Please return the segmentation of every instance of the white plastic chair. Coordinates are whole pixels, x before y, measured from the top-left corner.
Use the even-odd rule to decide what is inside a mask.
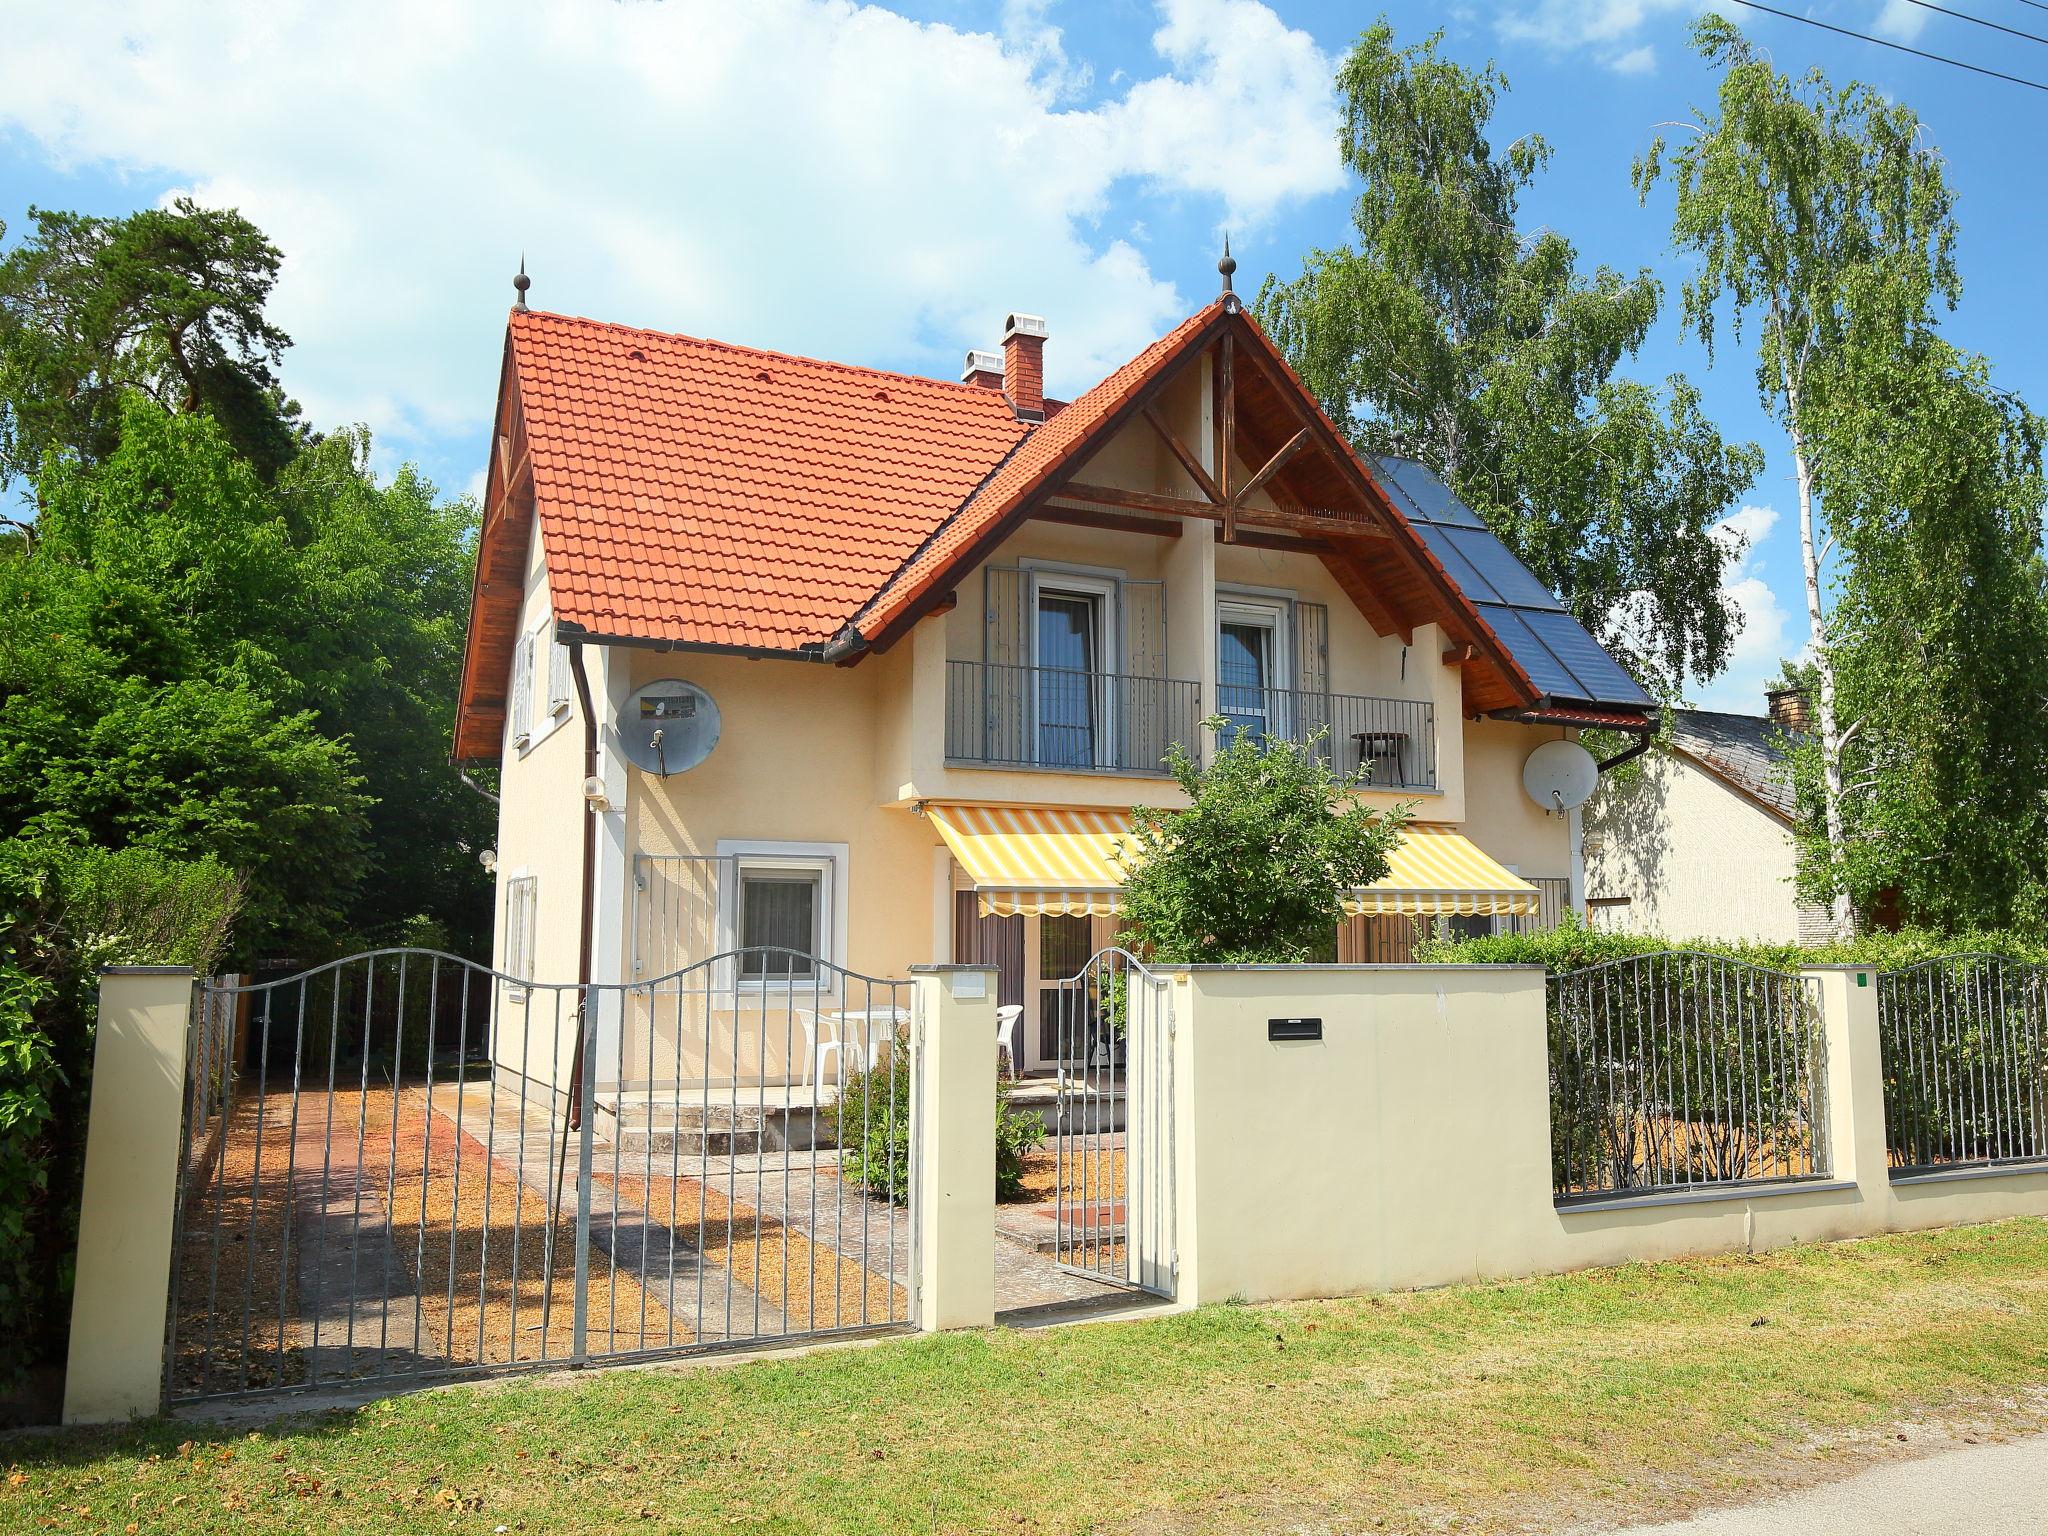
[[[996,1011],[996,1037],[998,1050],[1008,1062],[1008,1076],[1014,1080],[1021,1075],[1021,1021],[1024,1007],[1020,1004],[1000,1005]]]

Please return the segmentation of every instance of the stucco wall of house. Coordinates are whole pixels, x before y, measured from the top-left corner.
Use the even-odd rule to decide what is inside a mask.
[[[1682,757],[1658,748],[1642,761],[1640,771],[1626,780],[1606,780],[1589,804],[1585,820],[1586,889],[1589,900],[1627,898],[1626,904],[1591,907],[1599,925],[1621,931],[1685,938],[1795,942],[1800,938],[1798,908],[1793,883],[1796,860],[1791,836],[1784,824],[1719,779]]]
[[[1464,722],[1462,734],[1464,757],[1464,816],[1459,828],[1486,853],[1527,878],[1568,878],[1570,871],[1570,830],[1568,817],[1547,813],[1524,793],[1521,776],[1528,754],[1545,741],[1558,739],[1558,728],[1486,719]],[[1418,819],[1432,819],[1427,801],[1417,808]]]
[[[572,987],[577,980],[582,849],[584,822],[582,722],[574,697],[557,713],[547,707],[551,607],[537,519],[529,544],[520,633],[540,633],[535,649],[533,727],[524,748],[515,744],[509,708],[501,763],[493,949],[493,968],[508,970],[508,898],[513,880],[528,876],[535,880],[534,952],[529,974],[538,983]],[[564,1082],[573,1046],[573,996],[561,996],[568,1038],[552,1026],[558,994],[545,988],[521,989],[501,985],[492,1053],[501,1066],[542,1083]]]
[[[707,690],[720,708],[720,744],[700,766],[665,779],[627,769],[627,845],[629,853],[715,855],[721,839],[845,844],[846,954],[831,957],[864,974],[899,978],[934,956],[936,830],[915,810],[877,797],[877,753],[898,747],[906,721],[896,705],[905,664],[890,654],[852,669],[806,662],[636,651],[631,661],[634,688],[659,679],[683,678]],[[633,897],[629,859],[627,901]]]

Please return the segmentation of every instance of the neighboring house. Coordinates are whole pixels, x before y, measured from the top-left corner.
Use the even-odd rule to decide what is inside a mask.
[[[1828,911],[1796,899],[1795,799],[1786,748],[1788,738],[1808,727],[1803,695],[1789,689],[1768,694],[1769,714],[1756,716],[1692,710],[1673,711],[1669,741],[1654,748],[1634,775],[1606,778],[1585,811],[1584,862],[1589,920],[1597,927],[1682,938],[1818,942],[1829,933]]]
[[[1200,720],[1324,744],[1344,771],[1370,766],[1373,804],[1414,803],[1417,822],[1386,881],[1357,897],[1336,949],[1342,959],[1400,958],[1419,915],[1527,923],[1575,903],[1571,821],[1526,797],[1519,773],[1533,747],[1591,724],[1646,732],[1652,701],[1468,510],[1415,463],[1359,460],[1227,287],[1225,292],[1070,404],[1043,397],[1044,321],[1011,315],[1000,352],[972,351],[961,383],[900,375],[515,308],[508,327],[454,755],[502,766],[497,966],[544,982],[575,979],[586,938],[592,981],[645,981],[741,947],[778,942],[826,964],[800,968],[796,988],[837,987],[833,965],[890,978],[919,963],[969,958],[999,967],[1002,1000],[1023,1006],[1026,1066],[1047,1066],[1058,1047],[1040,995],[1112,937],[1120,878],[1113,856],[1131,808],[1184,803],[1161,763],[1169,742],[1204,752]],[[702,765],[664,776],[627,765],[618,733],[670,709],[640,691],[676,679],[706,691],[721,725]],[[740,1006],[776,1007],[793,986],[772,976],[716,974]],[[585,690],[597,727],[586,754]]]

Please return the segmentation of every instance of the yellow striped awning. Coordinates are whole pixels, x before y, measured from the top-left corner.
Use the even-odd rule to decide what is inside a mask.
[[[1015,807],[963,804],[927,804],[924,811],[976,889],[982,915],[1110,915],[1117,910],[1123,878],[1116,856],[1119,843],[1132,832],[1128,813],[1075,807]]]
[[[1541,896],[1535,887],[1507,870],[1461,834],[1442,828],[1412,825],[1404,830],[1402,841],[1390,852],[1390,873],[1365,890],[1345,898],[1345,910],[1352,915],[1539,915]]]
[[[927,802],[925,812],[976,890],[982,915],[1111,915],[1118,909],[1123,876],[1119,852],[1132,831],[1129,813],[1080,807],[1017,807]],[[1389,874],[1373,886],[1345,899],[1345,910],[1352,915],[1534,915],[1540,912],[1540,893],[1457,833],[1443,828],[1410,825],[1391,854]]]

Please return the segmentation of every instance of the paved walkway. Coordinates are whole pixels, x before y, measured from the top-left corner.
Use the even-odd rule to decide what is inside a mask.
[[[1918,1460],[1878,1466],[1851,1477],[1758,1504],[1703,1514],[1680,1522],[1630,1528],[1618,1536],[1780,1536],[1791,1531],[1803,1536],[2039,1536],[2048,1530],[2048,1434],[2004,1444],[1969,1446]]]

